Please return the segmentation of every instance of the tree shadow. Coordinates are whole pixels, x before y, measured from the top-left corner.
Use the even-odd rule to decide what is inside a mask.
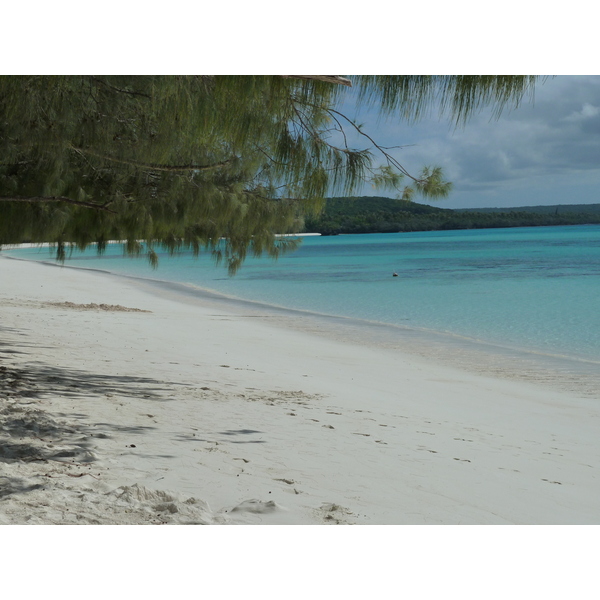
[[[90,465],[97,460],[95,452],[97,438],[112,438],[114,434],[125,432],[136,436],[155,428],[148,426],[129,426],[116,422],[90,422],[89,415],[85,414],[85,405],[94,402],[107,402],[112,395],[124,401],[136,399],[153,402],[166,402],[172,400],[166,396],[174,387],[186,384],[126,374],[112,375],[74,367],[54,365],[34,360],[27,361],[27,355],[34,355],[37,346],[29,342],[22,332],[0,326],[0,392],[0,473],[2,463],[8,467],[0,477],[0,501],[16,494],[28,494],[47,484],[39,482],[50,465]],[[50,412],[45,409],[45,401],[55,397],[77,400],[80,408],[71,412]],[[8,470],[9,465],[16,468],[13,473]],[[18,364],[11,364],[13,355]]]
[[[26,481],[22,478],[0,475],[0,500],[8,497],[14,494],[30,492],[37,490],[43,487],[43,483],[32,484],[26,483]]]
[[[5,341],[5,339],[0,338],[0,359],[5,355],[26,355],[28,352],[16,349],[10,344]],[[6,326],[0,325],[0,333],[4,334],[5,333],[15,336],[27,337],[27,335],[22,331]],[[19,340],[19,346],[26,348],[39,348],[42,347],[38,344],[31,343],[23,340]]]
[[[183,385],[176,382],[166,382],[151,378],[126,375],[113,375],[94,373],[80,369],[49,365],[37,362],[31,362],[21,367],[12,367],[0,366],[0,395],[18,399],[38,400],[50,395],[76,398],[94,396],[116,395],[150,399],[160,401],[169,401],[164,395],[174,385]]]

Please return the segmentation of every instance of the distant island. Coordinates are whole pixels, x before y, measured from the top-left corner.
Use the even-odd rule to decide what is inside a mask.
[[[326,235],[369,233],[381,233],[442,230],[569,225],[586,224],[600,224],[600,204],[557,205],[549,206],[532,206],[505,208],[445,209],[403,200],[381,197],[340,197],[327,199],[323,212],[317,217],[306,218],[304,232]]]

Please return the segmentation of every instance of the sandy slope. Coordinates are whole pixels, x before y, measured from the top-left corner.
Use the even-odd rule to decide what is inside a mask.
[[[597,399],[526,383],[480,376],[392,350],[345,343],[285,327],[275,314],[249,315],[212,301],[199,305],[148,291],[142,284],[104,274],[0,258],[0,523],[241,523],[286,524],[359,523],[375,524],[600,523],[598,430],[600,411]]]

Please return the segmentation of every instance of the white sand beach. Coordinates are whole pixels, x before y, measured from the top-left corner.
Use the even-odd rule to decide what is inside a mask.
[[[287,326],[277,314],[240,312],[225,303],[186,301],[131,280],[101,273],[0,257],[0,524],[482,524],[600,524],[600,492],[598,435],[600,420],[598,397],[554,388],[550,384],[481,375],[393,349],[348,342]]]

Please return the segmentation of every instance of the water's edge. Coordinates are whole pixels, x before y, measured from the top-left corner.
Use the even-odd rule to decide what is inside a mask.
[[[421,357],[439,364],[482,375],[531,383],[570,392],[586,397],[600,397],[600,362],[572,357],[538,352],[523,348],[511,348],[450,333],[313,312],[279,306],[228,296],[218,292],[193,285],[117,273],[93,268],[61,265],[47,261],[34,261],[3,255],[6,259],[40,263],[50,267],[83,270],[106,277],[126,280],[151,294],[192,305],[199,305],[249,318],[255,318],[273,326],[288,328],[353,344],[366,345]]]

